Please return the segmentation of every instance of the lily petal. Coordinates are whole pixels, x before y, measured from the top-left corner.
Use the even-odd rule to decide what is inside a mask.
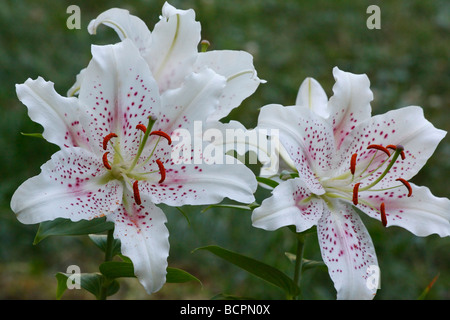
[[[375,116],[368,120],[358,125],[345,140],[336,156],[342,168],[348,167],[348,162],[351,155],[358,152],[358,161],[360,167],[365,167],[365,162],[369,162],[375,152],[374,150],[367,150],[367,146],[371,144],[391,145],[402,145],[406,156],[405,161],[399,158],[390,171],[377,186],[377,188],[387,188],[398,184],[395,180],[400,177],[404,179],[408,180],[417,174],[434,152],[437,146],[447,133],[445,131],[437,129],[428,121],[424,117],[423,110],[419,107],[412,106],[390,111],[384,114]],[[386,155],[381,152],[372,163],[369,171],[374,169],[381,164],[382,161],[386,160]],[[374,174],[364,181],[367,184],[379,176]]]
[[[331,278],[337,291],[337,299],[373,299],[376,292],[376,286],[368,285],[369,277],[374,267],[378,268],[378,264],[374,247],[369,234],[363,223],[357,213],[353,210],[351,205],[340,201],[333,201],[332,207],[328,206],[318,223],[317,228],[320,247],[323,260],[327,266]]]
[[[279,184],[272,192],[272,196],[262,201],[261,206],[255,209],[252,214],[252,222],[254,227],[272,231],[284,226],[295,225],[297,232],[302,232],[317,224],[323,213],[323,200],[314,197],[310,198],[312,195],[304,182],[300,178],[285,181]]]
[[[199,164],[174,164],[169,161],[163,164],[166,168],[166,177],[163,183],[158,184],[147,182],[142,182],[142,187],[145,193],[148,194],[154,203],[163,203],[171,206],[212,204],[221,202],[225,197],[243,203],[251,203],[255,200],[254,196],[257,186],[256,178],[251,170],[231,156],[225,156],[224,161],[230,164],[219,165],[202,162]]]
[[[57,145],[61,148],[74,147],[78,146],[90,149],[88,139],[81,125],[79,116],[81,112],[81,108],[79,102],[76,98],[68,98],[60,96],[54,89],[54,83],[45,81],[43,78],[39,77],[35,80],[29,79],[23,84],[16,85],[17,94],[19,98],[28,108],[28,114],[32,120],[42,125],[44,129],[43,136],[46,140]]]
[[[107,216],[107,220],[114,222],[114,238],[121,240],[121,253],[130,258],[133,263],[135,274],[140,282],[149,294],[158,291],[165,283],[166,270],[168,265],[167,260],[169,253],[169,232],[165,225],[167,221],[166,217],[162,210],[154,205],[145,194],[141,195],[141,205],[136,205],[133,198],[133,194],[128,189],[125,193],[125,199],[124,204],[117,208],[115,212]]]
[[[301,85],[297,96],[295,105],[307,107],[312,111],[318,115],[324,118],[329,118],[328,105],[328,99],[326,94],[324,90],[320,84],[316,80],[312,78],[306,78]]]
[[[294,106],[284,107],[280,105],[267,105],[261,109],[258,120],[258,128],[266,129],[279,129],[280,135],[279,140],[293,161],[299,172],[300,177],[307,183],[309,189],[314,193],[320,195],[326,193],[316,176],[329,170],[335,151],[333,135],[330,127],[323,118],[314,113],[307,108],[300,106]]]
[[[122,185],[116,181],[104,182],[102,178],[106,172],[97,156],[81,148],[65,148],[53,155],[51,159],[41,167],[41,173],[37,176],[30,178],[19,187],[14,194],[11,201],[11,208],[17,215],[18,220],[26,224],[32,224],[57,218],[66,218],[76,221],[83,219],[87,220],[106,215],[114,211],[122,201]]]
[[[214,114],[210,115],[208,120],[218,120],[228,115],[231,110],[239,106],[242,102],[245,99],[255,92],[260,83],[266,82],[257,78],[257,73],[253,65],[253,56],[244,51],[224,50],[214,50],[216,51],[203,52],[199,53],[194,67],[194,71],[198,71],[206,66],[226,78],[226,85],[220,98],[218,108]]]
[[[370,103],[373,99],[373,94],[370,88],[370,82],[368,78],[365,74],[359,75],[342,71],[335,67],[333,72],[336,82],[333,88],[334,95],[330,99],[328,105],[328,110],[330,114],[329,123],[333,127],[337,149],[338,149],[345,138],[354,128],[358,123],[370,118],[371,114],[371,108]]]
[[[186,76],[191,72],[199,51],[197,47],[200,40],[200,35],[201,27],[199,22],[195,21],[195,13],[192,9],[188,10],[178,10],[166,2],[163,7],[161,20],[155,26],[152,35],[152,44],[146,59],[154,76],[157,81],[161,92],[171,88],[178,88]]]
[[[80,101],[86,105],[86,114],[82,121],[91,138],[92,148],[100,154],[104,152],[102,148],[103,138],[110,133],[116,133],[125,154],[133,154],[132,150],[138,146],[140,133],[135,128],[144,118],[146,122],[148,117],[158,117],[160,110],[159,90],[155,81],[152,76],[147,64],[140,55],[137,49],[130,40],[125,40],[114,45],[100,46],[92,46],[92,53],[93,57],[86,70],[83,79],[79,95]]]
[[[442,237],[450,236],[450,200],[446,198],[435,197],[427,187],[417,186],[411,183],[412,193],[411,197],[407,196],[408,192],[403,185],[398,188],[376,193],[374,192],[368,194],[360,193],[360,205],[357,206],[370,216],[376,219],[380,220],[380,215],[379,210],[381,203],[385,203],[387,223],[387,226],[399,226],[408,230],[418,236],[427,236],[435,233]]]
[[[130,39],[140,51],[141,55],[145,57],[148,53],[149,48],[151,44],[151,32],[143,21],[139,18],[130,14],[128,10],[113,8],[102,13],[95,19],[90,22],[88,26],[88,33],[95,35],[98,27],[103,24],[115,30],[121,40]]]
[[[203,123],[217,108],[219,101],[220,94],[225,86],[225,78],[208,68],[205,68],[197,73],[191,73],[185,80],[181,87],[164,92],[161,97],[162,107],[160,122],[155,124],[155,127],[171,135],[178,129],[184,129],[194,133],[194,125]]]

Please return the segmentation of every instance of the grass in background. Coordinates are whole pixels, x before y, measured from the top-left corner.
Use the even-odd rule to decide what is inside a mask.
[[[294,104],[299,84],[309,75],[318,80],[331,97],[333,83],[332,68],[336,66],[345,71],[368,74],[374,94],[373,114],[380,114],[392,109],[414,104],[423,107],[426,118],[439,128],[450,132],[450,75],[449,58],[450,4],[444,0],[430,1],[361,1],[227,0],[202,0],[180,1],[172,0],[171,4],[181,9],[193,8],[202,26],[202,37],[211,41],[210,50],[221,49],[246,50],[253,54],[259,77],[268,81],[262,86],[223,122],[234,118],[250,128],[255,126],[260,107],[269,103]],[[37,227],[19,224],[9,207],[10,196],[22,182],[40,172],[40,167],[58,149],[45,141],[21,136],[19,132],[41,132],[42,128],[29,120],[25,108],[16,97],[14,85],[39,76],[54,82],[56,90],[63,95],[73,83],[76,75],[90,60],[90,45],[117,41],[116,35],[105,26],[100,29],[97,36],[90,36],[86,29],[89,21],[103,11],[112,7],[126,8],[145,21],[150,28],[158,21],[164,1],[49,1],[0,1],[0,148],[1,152],[0,183],[0,298],[31,299],[53,299],[56,286],[55,273],[66,269],[70,264],[78,264],[82,271],[93,272],[102,259],[100,252],[84,237],[46,239],[36,247],[31,244]],[[199,207],[185,207],[189,222],[175,209],[166,208],[171,247],[169,265],[186,269],[202,280],[203,288],[194,283],[178,285],[169,284],[153,296],[148,296],[135,279],[123,281],[122,289],[114,298],[165,299],[208,299],[219,293],[224,293],[270,299],[283,299],[282,292],[205,252],[190,252],[197,247],[214,244],[254,257],[292,274],[294,269],[283,252],[293,251],[294,240],[288,230],[268,232],[251,227],[250,212],[227,209],[212,209],[203,213]],[[442,239],[435,235],[425,238],[419,238],[402,229],[394,227],[385,229],[376,221],[363,217],[375,244],[382,275],[381,287],[376,299],[416,299],[438,273],[439,277],[427,297],[434,299],[450,299],[450,238]],[[428,186],[436,196],[449,197],[450,189],[447,179],[450,171],[450,139],[446,137],[426,166],[413,180],[416,184]],[[302,282],[304,299],[335,299],[335,291],[326,269],[308,270]],[[76,3],[81,9],[81,30],[67,30],[66,25],[66,7]],[[381,7],[381,30],[366,29],[367,8],[372,3]],[[320,259],[316,236],[311,234],[308,238],[305,258]],[[93,297],[75,290],[66,294],[64,298],[89,299]],[[268,191],[258,190],[258,202],[268,196]]]

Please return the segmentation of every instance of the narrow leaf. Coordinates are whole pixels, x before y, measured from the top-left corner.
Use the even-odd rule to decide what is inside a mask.
[[[91,220],[82,220],[74,222],[68,219],[58,218],[51,221],[47,221],[40,223],[39,228],[35,237],[33,244],[36,244],[50,236],[66,236],[91,234],[100,233],[112,229],[115,225],[111,222],[106,222],[105,218],[99,218]]]
[[[101,273],[108,278],[113,279],[123,277],[135,277],[133,264],[131,262],[117,261],[109,261],[101,264],[99,268]],[[190,281],[196,281],[201,284],[200,280],[186,271],[180,269],[168,267],[167,269],[166,280],[167,283],[182,283]]]
[[[167,269],[166,282],[169,283],[183,283],[191,281],[196,281],[200,283],[201,285],[201,281],[197,278],[189,273],[181,269],[174,268],[168,267]]]
[[[43,135],[41,134],[43,133],[25,133],[21,132],[21,135],[29,137],[39,138],[44,139]]]
[[[274,188],[278,186],[279,184],[279,183],[275,181],[268,178],[262,177],[256,177],[256,178],[258,182],[269,186],[270,187]]]
[[[198,248],[193,251],[202,250],[206,250],[227,261],[266,281],[278,287],[287,293],[291,297],[297,296],[299,292],[298,286],[285,274],[279,270],[273,267],[261,262],[243,255],[227,250],[218,246],[208,246],[204,247]]]
[[[119,261],[109,261],[102,263],[99,267],[99,269],[102,274],[108,278],[113,279],[123,277],[135,277],[133,264],[129,262]]]

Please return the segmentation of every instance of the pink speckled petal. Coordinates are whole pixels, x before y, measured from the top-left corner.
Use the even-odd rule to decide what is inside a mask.
[[[361,75],[354,74],[342,71],[335,67],[333,71],[336,82],[333,88],[334,95],[330,99],[328,105],[328,110],[330,114],[329,123],[333,127],[337,149],[357,124],[371,117],[371,108],[370,103],[373,99],[373,94],[370,88],[370,82],[368,78],[365,74]]]
[[[320,84],[316,80],[312,78],[306,78],[301,85],[298,92],[295,105],[306,107],[308,108],[318,115],[324,118],[329,118],[328,105],[328,99],[326,94],[324,90]]]
[[[143,192],[149,195],[153,202],[158,203],[164,203],[171,206],[212,204],[221,202],[225,197],[243,203],[252,203],[255,199],[253,194],[256,190],[257,186],[256,178],[251,170],[241,163],[237,163],[236,159],[230,156],[224,157],[225,164],[209,164],[202,162],[199,164],[173,164],[169,159],[164,163],[166,170],[166,178],[163,183],[149,182],[142,182]]]
[[[443,237],[450,235],[450,199],[435,197],[427,187],[420,187],[411,183],[412,193],[411,197],[407,197],[408,191],[401,183],[397,182],[400,187],[382,192],[360,192],[360,199],[359,208],[373,218],[380,220],[380,215],[379,210],[381,203],[385,203],[385,209],[387,221],[387,226],[399,226],[408,230],[418,236],[426,236],[435,233]]]
[[[228,115],[231,110],[239,106],[241,102],[255,92],[261,82],[265,82],[257,77],[257,73],[254,67],[252,55],[244,51],[226,50],[214,50],[212,51],[199,53],[194,68],[196,72],[200,70],[205,66],[213,70],[227,79],[226,85],[220,97],[219,104],[217,110],[209,116],[208,120],[218,120]]]
[[[264,200],[261,205],[253,211],[252,218],[252,226],[272,231],[284,226],[295,225],[297,232],[302,232],[316,225],[323,213],[323,207],[324,203],[322,199],[316,198],[307,199],[312,194],[301,179],[297,178],[285,181],[279,184],[272,192],[272,196]],[[305,204],[301,202],[306,199]]]
[[[125,193],[126,201],[112,214],[107,216],[107,220],[114,222],[114,237],[121,240],[121,253],[130,258],[133,263],[135,275],[146,290],[150,294],[159,290],[165,283],[166,270],[168,265],[167,260],[169,253],[169,232],[165,225],[167,221],[166,217],[162,210],[154,205],[146,195],[141,194],[142,205],[135,204],[133,195],[128,189]]]
[[[192,72],[193,65],[197,57],[198,51],[197,47],[200,40],[200,35],[201,27],[199,22],[195,21],[195,13],[192,9],[188,10],[178,10],[166,2],[163,7],[161,19],[155,26],[152,35],[152,44],[146,59],[154,76],[158,83],[161,92],[180,86],[186,76]]]
[[[16,85],[17,94],[19,98],[28,108],[29,115],[32,120],[42,125],[44,129],[43,136],[46,140],[57,145],[61,148],[78,146],[90,150],[89,140],[80,124],[80,106],[79,101],[75,98],[68,98],[60,96],[55,90],[53,82],[47,82],[39,76],[36,80],[28,79],[25,83]]]
[[[25,181],[15,192],[11,201],[11,208],[16,213],[18,218],[22,223],[31,224],[54,219],[60,217],[77,221],[84,218],[88,220],[108,214],[114,211],[122,201],[123,186],[115,180],[107,182],[101,178],[106,172],[100,160],[93,154],[81,148],[65,148],[54,154],[50,160],[42,166],[40,174]]]
[[[341,147],[335,158],[340,164],[341,170],[348,170],[350,158],[353,153],[358,153],[357,166],[360,169],[364,169],[367,165],[375,153],[374,149],[368,151],[367,146],[371,144],[391,145],[402,145],[406,156],[405,160],[399,158],[390,171],[377,186],[377,189],[384,188],[399,184],[394,179],[401,178],[408,180],[417,174],[435,150],[438,144],[444,137],[447,132],[437,129],[429,122],[424,118],[423,111],[420,107],[407,107],[391,111],[384,114],[375,116],[357,126],[351,133]],[[388,157],[382,152],[378,152],[376,159],[372,163],[368,171],[373,170]],[[363,181],[361,188],[373,181],[378,177],[386,166],[385,164],[380,170]]]
[[[98,27],[102,24],[115,30],[121,40],[128,39],[132,40],[133,42],[139,50],[142,56],[146,56],[151,44],[151,33],[145,23],[139,18],[130,14],[128,10],[116,8],[112,8],[102,13],[88,24],[88,32],[91,34],[96,34]]]
[[[317,230],[320,248],[323,260],[327,266],[331,278],[337,291],[337,299],[372,299],[376,292],[376,288],[370,284],[368,285],[373,268],[378,266],[375,250],[369,234],[363,223],[357,213],[353,210],[351,205],[341,201],[332,201],[333,207],[326,210],[318,223]]]
[[[114,45],[92,47],[93,58],[86,69],[81,85],[79,99],[87,108],[86,114],[83,120],[83,125],[90,134],[92,147],[99,154],[103,153],[102,145],[103,139],[109,133],[116,133],[120,142],[120,146],[123,150],[122,155],[132,155],[134,150],[138,147],[141,132],[136,129],[136,125],[141,123],[147,125],[149,116],[158,116],[160,109],[159,90],[146,63],[139,54],[137,49],[130,40],[126,39]]]
[[[262,107],[258,120],[258,128],[267,129],[279,129],[280,135],[280,141],[290,156],[299,172],[299,176],[307,183],[309,189],[314,193],[320,195],[324,193],[325,191],[317,178],[329,170],[335,152],[334,141],[331,127],[327,124],[325,120],[307,108],[302,106],[294,106],[284,107],[280,105],[270,105]]]

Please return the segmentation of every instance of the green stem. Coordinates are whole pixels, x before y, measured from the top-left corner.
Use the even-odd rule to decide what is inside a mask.
[[[302,271],[303,263],[304,243],[304,236],[301,234],[296,233],[297,243],[296,259],[295,262],[294,276],[293,280],[295,284],[299,287],[300,287],[300,283]]]
[[[113,235],[114,229],[112,229],[108,231],[107,235],[107,239],[105,251],[105,262],[111,261],[113,257],[113,244],[114,240]],[[103,280],[100,292],[99,300],[106,300],[107,298],[107,293],[111,280],[103,276]]]

